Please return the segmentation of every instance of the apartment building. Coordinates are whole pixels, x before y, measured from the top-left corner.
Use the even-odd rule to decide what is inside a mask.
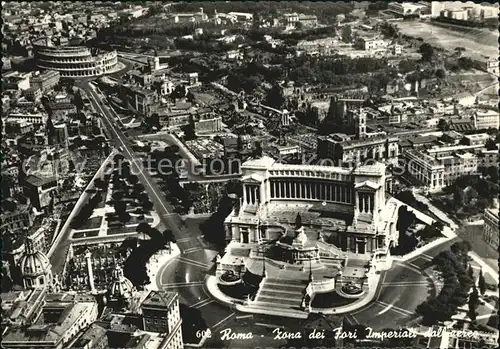
[[[403,154],[409,174],[421,182],[431,190],[440,190],[444,187],[451,185],[459,176],[478,174],[479,167],[487,167],[494,159],[495,155],[491,153],[484,148],[484,144],[470,145],[437,146],[427,149],[410,149],[403,151]]]
[[[405,160],[405,169],[409,175],[417,179],[431,190],[439,190],[444,187],[444,165],[433,157],[419,150],[411,149],[403,151],[403,153]]]
[[[9,114],[7,120],[10,121],[25,121],[32,124],[37,125],[45,125],[47,121],[48,115],[44,113],[27,113],[16,112]]]
[[[60,77],[60,72],[52,70],[48,70],[43,72],[35,72],[33,76],[31,77],[30,82],[31,86],[39,88],[43,92],[47,91],[51,89],[59,83]]]
[[[492,110],[479,110],[474,113],[473,120],[475,129],[480,130],[484,129],[493,128],[498,129],[500,125],[499,115],[498,111]]]
[[[328,136],[322,136],[318,137],[318,145],[317,154],[320,159],[332,159],[336,165],[343,164],[358,164],[371,159],[378,161],[396,162],[399,154],[398,142],[400,140],[396,137],[379,136],[356,139],[347,139],[338,135],[332,135]]]
[[[388,44],[388,42],[384,40],[376,38],[361,38],[360,41],[360,46],[366,51],[372,51],[381,50],[386,48]]]

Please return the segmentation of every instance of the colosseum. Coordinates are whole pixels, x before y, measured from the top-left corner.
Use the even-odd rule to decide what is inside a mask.
[[[35,57],[39,68],[44,69],[55,70],[60,72],[61,77],[73,78],[98,76],[112,72],[118,64],[117,51],[103,52],[98,52],[84,46],[55,46],[50,39],[41,39],[33,44]]]

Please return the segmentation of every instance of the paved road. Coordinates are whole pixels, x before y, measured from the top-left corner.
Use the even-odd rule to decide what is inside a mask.
[[[117,123],[118,116],[114,112],[107,104],[106,98],[102,95],[88,82],[82,82],[80,87],[87,92],[94,108],[102,114],[103,123],[112,141],[117,148],[123,148],[122,154],[131,164],[132,171],[138,176],[139,180],[144,186],[147,193],[159,217],[165,228],[172,230],[177,240],[182,239],[185,233],[184,229],[179,224],[180,217],[176,214],[172,214],[174,208],[166,199],[163,193],[147,171],[142,167],[142,160],[135,153],[132,149],[132,145],[130,141],[124,134],[119,127]],[[182,252],[189,247],[182,243],[178,243],[179,247]],[[201,243],[196,246],[201,247]]]
[[[451,219],[450,219],[446,213],[442,211],[438,208],[434,206],[430,200],[426,197],[416,192],[415,191],[414,195],[417,200],[424,203],[424,204],[428,205],[430,211],[442,220],[444,221],[454,230],[459,228],[457,224]]]
[[[193,247],[163,267],[158,274],[156,281],[160,289],[178,292],[181,303],[191,306],[200,310],[202,316],[214,334],[225,328],[239,329],[250,328],[254,333],[267,328],[283,327],[291,329],[297,324],[297,320],[293,319],[259,315],[248,316],[218,303],[211,297],[204,284],[205,277],[213,271],[213,264],[217,251],[205,243],[203,249]],[[394,263],[393,268],[384,275],[380,290],[375,300],[363,308],[346,315],[347,320],[351,323],[360,323],[378,329],[389,327],[397,328],[416,318],[414,310],[421,303],[431,294],[435,294],[436,290],[432,282],[426,275],[422,274],[434,256],[458,240],[458,238],[442,244],[430,250],[423,256],[418,256],[411,261]],[[191,236],[181,240],[184,243],[202,239],[194,233],[198,229],[190,227]],[[215,334],[208,344],[211,347],[217,347],[217,338]],[[263,332],[265,338],[269,337],[270,333]],[[274,346],[271,340],[269,346]]]
[[[204,249],[195,248],[188,250],[183,254],[162,267],[157,275],[156,281],[159,288],[171,292],[177,292],[181,303],[199,310],[202,317],[206,322],[212,333],[212,337],[205,342],[205,347],[212,348],[222,347],[253,348],[257,345],[255,341],[237,341],[229,343],[231,341],[221,341],[221,331],[228,328],[235,332],[246,333],[250,331],[259,339],[259,346],[268,348],[275,347],[279,344],[285,344],[274,340],[270,329],[284,326],[291,327],[298,321],[293,319],[241,313],[217,302],[211,296],[204,284],[205,277],[213,272],[214,259],[218,252],[208,244],[204,244]],[[198,230],[193,227],[189,230],[192,235],[183,239],[184,244],[188,239],[191,244],[195,240],[202,239],[194,233]]]
[[[460,239],[456,238],[431,249],[424,254],[406,262],[394,262],[392,268],[386,272],[382,279],[381,287],[374,301],[366,306],[347,315],[347,320],[352,323],[358,323],[372,327],[375,329],[392,328],[399,328],[408,324],[416,319],[415,308],[421,303],[426,300],[429,295],[435,295],[436,290],[431,279],[423,273],[428,266],[434,256],[447,249]]]

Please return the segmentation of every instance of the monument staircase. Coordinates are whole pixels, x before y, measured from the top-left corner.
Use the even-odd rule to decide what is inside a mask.
[[[293,308],[300,309],[302,302],[308,282],[307,280],[287,279],[266,278],[255,299],[255,305],[263,307],[286,308]]]
[[[347,258],[346,253],[341,250],[335,246],[322,241],[317,241],[316,243],[319,250],[320,259],[321,263],[327,267],[333,267],[338,269],[342,268],[341,262]]]

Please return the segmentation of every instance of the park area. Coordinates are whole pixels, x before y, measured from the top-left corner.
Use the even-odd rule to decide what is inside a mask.
[[[89,239],[119,234],[137,234],[137,227],[142,223],[152,224],[154,226],[160,222],[145,191],[144,187],[138,180],[137,176],[131,173],[128,162],[120,162],[118,158],[124,158],[120,155],[115,155],[114,164],[121,164],[114,168],[112,172],[94,180],[90,188],[85,191],[89,198],[80,208],[77,215],[73,218],[70,224],[73,240]]]
[[[473,58],[479,58],[483,56],[495,57],[498,56],[498,32],[486,29],[466,28],[458,27],[451,25],[437,25],[425,22],[409,21],[410,22],[403,21],[397,22],[397,26],[401,34],[417,38],[421,38],[426,42],[436,47],[440,47],[446,50],[453,51],[457,47],[464,47],[466,56]]]

